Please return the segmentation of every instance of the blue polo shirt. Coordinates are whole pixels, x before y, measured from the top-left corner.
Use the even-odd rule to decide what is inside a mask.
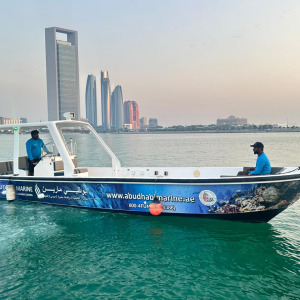
[[[268,158],[265,153],[263,153],[257,157],[256,166],[255,170],[250,172],[249,171],[249,175],[263,175],[270,174],[271,170],[271,166]]]
[[[44,143],[42,139],[38,139],[36,140],[32,138],[26,142],[26,149],[29,160],[39,159],[41,158],[42,150],[41,152],[42,147],[47,153],[48,151],[48,150]]]

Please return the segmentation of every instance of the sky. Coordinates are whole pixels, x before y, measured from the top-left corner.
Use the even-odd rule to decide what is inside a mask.
[[[288,124],[300,124],[300,0],[205,0],[143,0],[77,1],[50,0],[52,1],[28,0],[10,1],[0,0],[0,32],[1,36],[0,51],[0,117],[28,117],[29,121],[47,121],[46,67],[45,52],[45,27],[60,27],[78,31],[81,114],[85,118],[85,90],[87,75],[94,74],[97,78],[97,95],[100,116],[100,70],[108,70],[112,86],[122,85],[124,100],[134,100],[139,103],[140,117],[157,117],[160,126],[203,124],[214,124],[217,118],[225,118],[231,115],[247,118],[249,123],[262,124],[269,123]]]

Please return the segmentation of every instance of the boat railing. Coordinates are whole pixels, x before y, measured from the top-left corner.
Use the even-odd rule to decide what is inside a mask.
[[[77,143],[75,140],[74,142],[72,138],[70,138],[70,141],[66,143],[67,147],[69,145],[68,149],[70,150],[69,153],[71,155],[75,155],[76,157],[77,153]]]

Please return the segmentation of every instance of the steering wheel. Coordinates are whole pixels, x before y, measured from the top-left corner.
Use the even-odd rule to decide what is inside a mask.
[[[56,156],[52,153],[54,152],[49,152],[51,151],[47,152],[40,158],[42,159],[46,157]]]

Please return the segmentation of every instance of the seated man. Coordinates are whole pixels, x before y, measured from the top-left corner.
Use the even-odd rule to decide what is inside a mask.
[[[41,160],[42,150],[41,152],[42,147],[47,153],[50,153],[44,143],[42,139],[39,138],[39,131],[34,129],[31,133],[32,138],[27,141],[26,144],[26,152],[27,150],[29,169],[28,176],[33,176],[34,174],[34,168],[37,163]]]
[[[238,176],[253,175],[266,175],[271,173],[271,166],[268,158],[264,152],[264,146],[261,142],[257,142],[249,147],[253,147],[253,152],[258,155],[256,163],[256,168],[250,168],[245,171],[238,172]]]

